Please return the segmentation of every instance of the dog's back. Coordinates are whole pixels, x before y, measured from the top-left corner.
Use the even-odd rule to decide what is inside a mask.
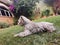
[[[51,32],[55,31],[55,27],[54,27],[53,23],[47,22],[40,22],[35,24],[39,25],[37,26],[44,28],[45,31],[45,29],[50,32]]]

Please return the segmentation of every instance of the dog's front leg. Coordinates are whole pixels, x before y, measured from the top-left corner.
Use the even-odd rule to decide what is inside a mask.
[[[24,32],[21,32],[13,36],[16,37],[24,37],[29,35],[32,34],[29,30],[24,30]]]

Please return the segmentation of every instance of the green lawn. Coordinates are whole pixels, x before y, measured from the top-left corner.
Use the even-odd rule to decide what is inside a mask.
[[[22,38],[18,37],[14,37],[14,34],[18,33],[22,31],[23,31],[23,27],[19,26],[15,25],[17,26],[12,26],[8,28],[4,29],[0,29],[0,45],[60,45],[60,16],[53,16],[55,17],[51,17],[42,19],[35,20],[35,22],[46,21],[54,23],[55,27],[56,27],[56,31],[51,33],[47,33],[49,32],[35,34]]]

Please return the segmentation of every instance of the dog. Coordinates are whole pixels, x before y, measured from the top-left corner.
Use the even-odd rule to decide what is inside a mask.
[[[18,25],[24,26],[24,31],[14,35],[14,37],[18,37],[16,36],[21,37],[23,37],[36,33],[47,31],[48,32],[52,32],[56,30],[53,24],[54,23],[46,22],[34,22],[30,20],[24,16],[20,16],[19,20],[18,21]]]

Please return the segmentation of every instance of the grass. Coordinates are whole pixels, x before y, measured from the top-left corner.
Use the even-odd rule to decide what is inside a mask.
[[[55,17],[50,17],[42,19],[35,20],[35,22],[46,21],[51,22],[55,24],[56,30],[55,32],[49,33],[48,32],[35,34],[22,38],[18,37],[15,38],[14,35],[15,34],[20,32],[23,31],[23,27],[16,25],[17,26],[12,26],[8,28],[4,29],[0,29],[0,45],[60,45],[60,16],[53,16]]]

